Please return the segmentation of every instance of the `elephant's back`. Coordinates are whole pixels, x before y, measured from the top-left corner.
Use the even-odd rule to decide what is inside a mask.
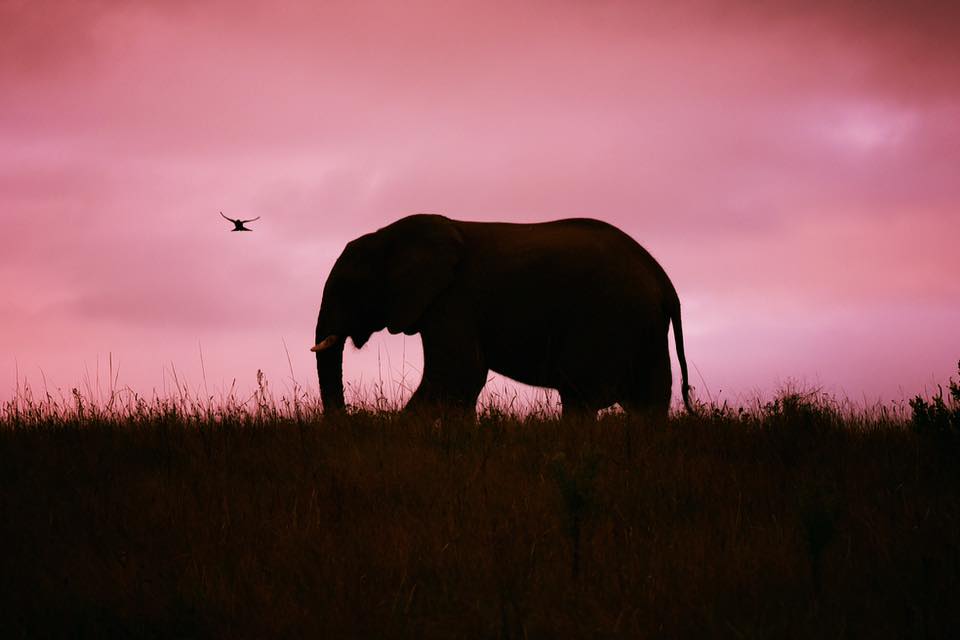
[[[664,271],[648,252],[629,236],[610,224],[590,219],[569,219],[535,224],[467,223],[463,230],[467,253],[463,266],[469,290],[475,293],[481,306],[495,315],[504,314],[504,323],[539,325],[553,319],[566,325],[579,316],[601,315],[609,320],[623,316],[623,321],[635,324],[637,317],[658,317],[677,297]]]
[[[589,362],[589,367],[620,367],[644,344],[666,336],[669,306],[676,295],[661,267],[635,240],[609,224],[589,219],[572,219],[538,224],[473,224],[462,227],[467,252],[464,264],[465,290],[472,295],[480,332],[491,368],[528,384],[557,386],[558,359],[571,358]]]
[[[647,301],[657,292],[675,296],[672,285],[664,270],[648,251],[629,235],[609,223],[589,218],[572,218],[548,222],[527,224],[505,223],[462,223],[469,262],[475,266],[476,275],[489,277],[496,285],[512,282],[522,287],[541,286],[544,293],[553,294],[561,287],[574,290],[580,299],[591,292],[602,293],[606,290],[610,296],[621,299],[631,291],[636,291]]]
[[[631,257],[645,261],[656,262],[647,250],[629,235],[612,224],[592,218],[570,218],[538,223],[492,223],[458,222],[467,240],[474,240],[485,251],[493,253],[506,252],[518,252],[535,253],[540,255],[555,254],[570,256],[580,255],[584,257],[596,259],[611,251],[616,251],[621,258]]]

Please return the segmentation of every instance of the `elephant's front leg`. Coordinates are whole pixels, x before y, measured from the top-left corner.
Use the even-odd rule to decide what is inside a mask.
[[[477,336],[471,322],[453,322],[447,314],[442,321],[425,326],[421,333],[423,345],[424,363],[423,375],[420,385],[405,408],[405,412],[426,413],[436,415],[450,409],[474,415],[477,399],[486,381],[488,371]]]

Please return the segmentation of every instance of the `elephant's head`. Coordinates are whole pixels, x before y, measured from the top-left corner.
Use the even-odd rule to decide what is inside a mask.
[[[337,410],[345,407],[342,377],[342,360],[345,341],[349,336],[356,348],[362,347],[374,332],[386,328],[392,333],[417,334],[425,313],[437,297],[453,283],[463,248],[462,236],[452,221],[439,215],[415,215],[400,220],[376,232],[365,235],[349,243],[334,265],[326,282],[316,327],[315,345],[311,350],[316,352],[320,390],[325,410]]]

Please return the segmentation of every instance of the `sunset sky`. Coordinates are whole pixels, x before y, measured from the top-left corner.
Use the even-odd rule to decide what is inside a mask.
[[[686,350],[697,395],[731,399],[768,394],[789,379],[861,402],[902,400],[954,375],[960,354],[960,10],[957,3],[880,1],[679,2],[559,1],[306,2],[266,1],[157,2],[0,0],[0,400],[14,395],[16,373],[35,387],[67,390],[104,373],[111,354],[121,384],[147,394],[168,384],[173,370],[193,388],[250,390],[261,368],[279,394],[295,379],[316,391],[312,335],[324,279],[346,241],[413,212],[434,212],[469,220],[541,221],[574,216],[596,217],[618,225],[651,251],[671,276],[683,303]],[[359,352],[347,347],[347,380],[415,385],[421,360],[419,339],[383,335]],[[219,210],[233,217],[262,217],[248,233],[231,233]]]

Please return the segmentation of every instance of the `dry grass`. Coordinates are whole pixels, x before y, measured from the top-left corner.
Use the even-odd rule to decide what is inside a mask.
[[[733,637],[946,637],[960,625],[960,480],[956,433],[910,429],[910,415],[899,409],[856,410],[816,394],[787,393],[750,410],[701,406],[701,416],[678,416],[666,424],[643,424],[617,414],[580,425],[488,407],[477,422],[422,422],[371,410],[324,420],[315,401],[296,388],[290,397],[275,398],[264,381],[250,398],[197,398],[186,392],[148,400],[121,391],[96,402],[81,393],[36,398],[25,388],[0,411],[0,619],[4,637]]]

